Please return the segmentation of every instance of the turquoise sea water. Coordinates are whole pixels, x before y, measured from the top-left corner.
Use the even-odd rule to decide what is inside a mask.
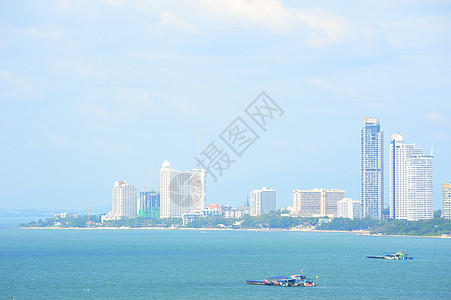
[[[372,237],[341,233],[222,231],[155,230],[53,230],[39,229],[33,230],[0,228],[0,299],[100,299],[320,299],[451,299],[451,239],[443,239],[407,237]],[[261,279],[269,276],[297,274],[301,268],[310,277],[318,276],[316,288],[290,288],[246,285],[246,279]],[[403,249],[416,259],[409,261],[394,261],[367,259],[365,255],[374,255]]]

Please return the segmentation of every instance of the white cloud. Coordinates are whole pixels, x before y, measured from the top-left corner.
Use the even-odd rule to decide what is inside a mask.
[[[350,31],[350,27],[346,19],[331,12],[324,10],[317,9],[313,10],[302,10],[298,13],[298,17],[301,22],[305,23],[307,27],[311,30],[307,43],[312,46],[323,46],[343,40],[349,37]]]
[[[139,107],[142,109],[146,109],[154,114],[159,114],[165,111],[174,111],[187,115],[198,115],[202,111],[200,107],[192,102],[182,97],[170,97],[148,89],[120,88],[118,96],[119,100],[128,105]]]
[[[19,27],[7,25],[1,28],[1,35],[10,35],[14,37],[22,37],[34,39],[39,39],[43,40],[48,39],[48,40],[55,39],[59,39],[64,37],[64,33],[61,27],[55,26],[47,26],[43,28],[33,26],[25,27]]]
[[[358,97],[359,93],[355,91],[344,86],[339,86],[333,85],[323,80],[316,78],[309,78],[308,81],[323,88],[331,91],[338,94],[345,95],[353,97]]]
[[[9,72],[5,70],[0,70],[0,85],[2,81],[6,83],[9,87],[0,93],[0,99],[3,98],[9,98],[13,96],[19,95],[24,93],[28,94],[32,93],[33,90],[31,85],[22,79],[19,78]]]
[[[101,107],[96,105],[85,105],[80,107],[80,111],[84,114],[90,116],[91,116],[97,119],[102,119],[109,120],[111,121],[120,119],[120,115],[114,112]]]
[[[15,88],[17,88],[23,90],[27,92],[31,92],[31,87],[24,81],[18,78],[9,72],[4,70],[0,70],[0,80],[2,80],[13,86]]]
[[[174,26],[186,32],[197,33],[202,33],[217,29],[230,28],[236,25],[252,28],[261,28],[267,31],[293,35],[304,40],[307,45],[314,47],[320,47],[352,39],[367,38],[375,33],[366,26],[358,25],[351,22],[344,17],[324,8],[302,9],[297,6],[289,6],[278,0],[189,0],[178,2],[157,0],[151,1],[139,1],[107,0],[82,2],[85,0],[63,0],[60,5],[64,12],[75,12],[86,15],[103,13],[102,4],[119,9],[126,7],[138,14],[147,14],[153,31],[161,30],[161,27]],[[82,8],[86,5],[86,13]],[[191,21],[196,19],[196,25]]]
[[[343,41],[348,39],[366,37],[373,33],[367,28],[357,28],[344,17],[337,14],[331,11],[318,8],[311,10],[306,10],[285,6],[280,0],[255,0],[251,1],[239,0],[203,0],[198,3],[200,8],[206,12],[208,17],[214,22],[220,22],[224,24],[239,23],[250,26],[260,27],[270,31],[275,31],[293,34],[307,34],[306,43],[311,46],[319,47]]]
[[[207,17],[217,22],[228,23],[240,23],[248,25],[253,25],[276,31],[285,31],[289,30],[295,26],[295,14],[285,7],[281,1],[275,0],[254,0],[250,1],[240,0],[200,0],[197,5],[203,10],[207,12]]]
[[[166,25],[173,25],[177,26],[181,30],[190,32],[194,33],[198,33],[200,32],[198,28],[194,25],[189,22],[182,17],[173,13],[167,11],[163,11],[160,16],[161,24]]]
[[[451,14],[442,14],[444,15],[423,16],[425,15],[415,16],[397,16],[391,20],[381,21],[379,24],[384,34],[386,40],[395,48],[422,47],[428,47],[448,42],[451,34]]]
[[[15,30],[17,34],[28,37],[38,39],[56,39],[63,38],[64,35],[62,29],[61,29],[57,27],[52,27],[45,29],[40,29],[33,27],[30,27],[26,28],[18,28]]]
[[[427,114],[426,117],[428,120],[434,122],[447,123],[451,121],[451,118],[439,114],[434,112],[431,112]]]
[[[63,60],[55,62],[56,67],[62,70],[67,74],[71,74],[76,75],[82,78],[100,80],[107,78],[113,71],[110,66],[103,65],[87,62],[78,58],[73,58],[69,59]]]

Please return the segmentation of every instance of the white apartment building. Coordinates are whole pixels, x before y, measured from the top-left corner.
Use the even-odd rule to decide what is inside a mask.
[[[433,155],[415,155],[411,157],[408,172],[409,176],[408,187],[407,220],[413,221],[431,219],[433,218]]]
[[[433,155],[423,155],[423,149],[415,147],[415,144],[404,144],[404,136],[401,134],[393,134],[391,139],[390,148],[390,159],[389,163],[390,167],[389,177],[390,183],[390,218],[401,219],[413,221],[433,218]]]
[[[443,184],[442,185],[442,204],[443,218],[446,219],[451,220],[451,183],[445,183]]]
[[[187,172],[183,172],[173,169],[167,159],[162,165],[160,172],[160,218],[170,218],[174,217],[181,218],[183,214],[187,214],[195,210],[205,210],[206,193],[205,190],[206,186],[205,179],[206,173],[205,169],[192,169]]]
[[[127,184],[125,181],[116,181],[113,186],[112,207],[112,211],[102,217],[102,222],[112,220],[119,220],[125,217],[128,218],[137,218],[137,205],[138,199],[136,186]]]
[[[337,202],[346,197],[346,191],[339,189],[335,189],[329,190],[322,188],[315,188],[311,190],[293,190],[293,212],[301,216],[305,217],[320,216],[320,215],[324,216],[328,215],[332,216],[336,216],[337,212]]]
[[[257,216],[269,213],[276,210],[276,190],[272,190],[267,188],[268,187],[264,187],[260,190],[253,190],[250,194],[250,211],[251,209],[250,216]]]
[[[353,219],[358,218],[358,219],[362,218],[362,206],[361,202],[357,200],[353,200],[350,198],[343,198],[343,199],[337,202],[337,217],[340,218],[346,218]]]

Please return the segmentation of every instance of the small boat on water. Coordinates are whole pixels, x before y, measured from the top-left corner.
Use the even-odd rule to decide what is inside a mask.
[[[270,285],[274,286],[293,287],[313,287],[317,286],[317,284],[303,275],[293,275],[289,276],[280,276],[270,277],[263,280],[247,280],[248,285],[249,284],[256,285]]]
[[[367,258],[381,259],[394,260],[411,260],[414,258],[409,256],[404,252],[402,251],[399,251],[395,253],[391,253],[378,256],[367,256]]]

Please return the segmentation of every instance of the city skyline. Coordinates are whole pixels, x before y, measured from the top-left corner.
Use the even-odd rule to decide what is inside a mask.
[[[70,0],[45,2],[24,0],[3,2],[1,13],[2,59],[0,66],[0,115],[3,138],[0,153],[0,209],[79,209],[111,205],[111,183],[123,178],[141,188],[147,184],[157,190],[157,183],[147,174],[167,158],[182,171],[195,167],[195,159],[263,90],[284,110],[283,117],[272,123],[265,134],[254,128],[260,137],[215,184],[209,182],[208,201],[240,205],[253,187],[270,186],[278,191],[278,203],[283,206],[291,204],[293,188],[343,188],[351,199],[360,199],[360,130],[364,116],[379,117],[385,134],[384,145],[390,145],[390,134],[401,132],[426,149],[434,146],[434,208],[441,208],[441,184],[450,181],[451,125],[449,38],[451,34],[450,4],[442,1],[389,2],[385,1],[352,1],[338,5],[336,1],[310,2],[263,0],[262,7],[253,1],[219,1],[213,6],[207,1],[186,1],[181,4],[165,1],[94,1],[89,3]],[[389,178],[384,176],[385,202],[389,199]],[[384,160],[384,169],[388,169],[388,159]]]

